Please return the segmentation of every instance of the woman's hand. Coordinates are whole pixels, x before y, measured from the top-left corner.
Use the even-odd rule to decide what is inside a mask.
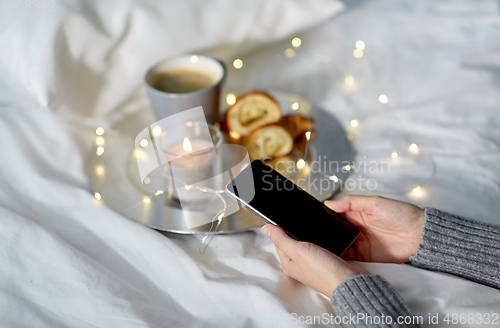
[[[283,268],[283,272],[288,276],[330,297],[335,289],[343,282],[361,273],[366,274],[370,273],[356,264],[344,260],[324,249],[311,243],[297,241],[288,236],[281,228],[267,223],[262,229],[263,233],[267,235],[274,243]]]
[[[350,249],[343,255],[348,259],[369,262],[380,262],[403,263],[409,261],[409,256],[415,254],[418,248],[423,228],[425,214],[423,209],[407,203],[376,196],[347,196],[339,200],[325,202],[325,205],[341,215],[360,229],[361,234]]]

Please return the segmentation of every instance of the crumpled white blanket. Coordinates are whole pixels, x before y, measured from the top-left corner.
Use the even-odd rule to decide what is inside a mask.
[[[291,327],[293,322],[290,312],[303,317],[333,313],[327,298],[284,276],[273,245],[258,231],[215,237],[203,256],[198,251],[201,236],[165,236],[118,215],[93,198],[83,168],[84,156],[93,144],[95,126],[109,127],[137,109],[137,99],[145,99],[141,81],[145,68],[168,55],[199,51],[216,54],[230,63],[237,56],[245,61],[244,69],[230,72],[226,89],[273,88],[302,95],[338,116],[348,128],[350,119],[359,119],[360,125],[352,131],[358,160],[384,160],[397,150],[401,161],[392,163],[391,172],[375,175],[380,187],[375,193],[431,206],[492,223],[499,223],[500,160],[500,97],[498,80],[499,10],[496,0],[444,1],[379,0],[353,3],[339,16],[332,17],[345,8],[341,2],[284,0],[266,1],[189,1],[150,2],[55,1],[53,13],[0,9],[0,260],[0,322],[7,327],[113,327]],[[402,296],[415,314],[426,317],[439,313],[441,320],[448,313],[499,313],[500,291],[453,276],[417,269],[407,265],[364,264],[374,274],[382,274]],[[282,55],[293,36],[301,31],[302,45],[290,59]],[[352,57],[355,42],[361,38],[367,44],[362,59]],[[345,88],[345,75],[352,75],[356,82],[354,89]],[[407,152],[408,144],[417,143],[421,152],[414,156]],[[384,106],[377,99],[384,92],[390,101]],[[422,193],[417,198],[410,190],[420,184]],[[358,188],[344,193],[369,193]],[[364,171],[352,176],[373,177]],[[311,28],[331,17],[327,23]]]

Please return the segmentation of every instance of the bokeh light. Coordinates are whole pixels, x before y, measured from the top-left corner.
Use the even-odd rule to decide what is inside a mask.
[[[355,81],[354,77],[351,75],[347,75],[345,78],[345,84],[349,86],[350,86],[354,85]]]
[[[234,68],[239,69],[241,69],[243,66],[243,61],[240,59],[235,59],[233,62],[233,64]]]
[[[292,39],[291,43],[293,47],[300,47],[301,43],[301,39],[297,37],[296,37]]]
[[[355,49],[353,52],[354,57],[357,58],[361,58],[363,55],[363,51],[359,49]]]
[[[230,93],[229,92],[226,96],[226,100],[227,104],[232,105],[236,102],[236,96],[234,94]]]
[[[378,99],[379,99],[379,101],[383,104],[387,104],[388,102],[388,98],[385,94],[381,94]]]
[[[287,48],[284,53],[285,56],[289,58],[292,58],[295,54],[295,50],[294,50],[291,48]]]
[[[356,49],[363,50],[365,49],[365,44],[362,40],[358,40],[356,43]]]

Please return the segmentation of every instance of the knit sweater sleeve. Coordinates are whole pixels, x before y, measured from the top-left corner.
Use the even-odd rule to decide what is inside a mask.
[[[350,279],[339,285],[332,295],[331,300],[332,306],[338,321],[344,328],[359,327],[419,327],[423,322],[423,318],[413,315],[397,292],[388,283],[385,279],[380,276],[359,275]]]
[[[463,218],[431,208],[425,208],[425,222],[419,247],[415,255],[410,257],[411,264],[417,267],[450,273],[496,288],[500,288],[500,227]]]
[[[423,231],[418,250],[410,259],[412,265],[422,268],[450,273],[496,288],[500,288],[500,227],[463,218],[431,208],[426,208]],[[370,276],[360,275],[346,281],[336,289],[331,298],[333,308],[343,327],[417,327],[423,323],[418,316],[413,316],[404,302],[394,289],[381,276]]]

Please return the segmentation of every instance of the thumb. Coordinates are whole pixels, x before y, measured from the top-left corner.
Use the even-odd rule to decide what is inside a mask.
[[[277,248],[286,253],[292,252],[298,242],[290,237],[279,227],[272,224],[267,224],[262,228],[262,232],[271,239]]]
[[[324,202],[325,206],[329,207],[329,208],[338,213],[343,213],[349,211],[349,206],[350,204],[343,199],[345,198],[337,200],[332,200],[326,201]]]
[[[372,204],[374,200],[378,198],[374,196],[364,196],[352,195],[348,195],[338,200],[325,201],[325,205],[327,206],[336,212],[343,213],[352,211],[361,212],[363,211]]]

